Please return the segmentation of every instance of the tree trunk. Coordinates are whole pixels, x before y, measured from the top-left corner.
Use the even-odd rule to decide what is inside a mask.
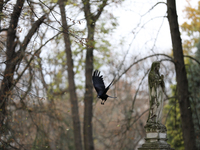
[[[188,83],[185,66],[184,61],[182,46],[182,44],[179,29],[179,24],[178,24],[176,8],[175,0],[167,0],[168,14],[168,18],[170,29],[172,42],[174,59],[175,61],[175,66],[176,74],[177,86],[178,98],[180,107],[181,115],[182,129],[183,133],[184,145],[186,150],[196,150],[194,126],[192,118],[192,113],[190,105],[188,87]]]
[[[92,77],[93,65],[93,61],[94,37],[94,26],[90,26],[89,24],[88,31],[88,40],[86,56],[85,68],[85,72],[86,82],[85,87],[84,104],[85,104],[84,111],[84,144],[85,150],[94,150],[93,136],[92,129],[92,124],[93,106],[93,92]]]
[[[4,0],[0,0],[0,14],[2,14],[3,7],[4,3]],[[2,15],[0,15],[0,30],[1,32],[1,27]]]
[[[7,32],[7,36],[6,53],[6,65],[4,73],[4,76],[1,84],[0,99],[0,134],[2,134],[4,132],[2,128],[5,116],[6,116],[6,102],[8,97],[11,93],[11,90],[10,90],[13,84],[13,77],[16,65],[17,65],[15,60],[14,59],[16,58],[15,47],[15,43],[14,43],[16,36],[16,28],[18,23],[19,17],[21,13],[24,2],[24,0],[18,0],[14,8],[13,12],[11,16],[10,24]]]
[[[84,10],[85,16],[87,23],[88,34],[87,38],[88,42],[87,43],[87,47],[85,69],[86,82],[85,86],[84,105],[85,103],[84,112],[84,146],[85,150],[94,150],[93,136],[92,129],[92,125],[93,105],[93,88],[92,81],[93,61],[93,52],[95,45],[94,37],[95,31],[95,26],[96,22],[99,18],[103,10],[107,3],[107,0],[103,0],[101,4],[98,7],[96,15],[93,14],[95,13],[91,13],[90,4],[91,3],[90,0],[82,0],[82,2],[84,6]]]
[[[62,22],[64,39],[65,44],[65,48],[67,60],[68,81],[69,85],[69,89],[71,106],[72,117],[73,121],[73,125],[74,129],[73,128],[74,135],[74,139],[76,150],[82,150],[82,149],[81,130],[79,114],[78,106],[78,102],[76,93],[76,89],[74,79],[73,63],[71,47],[70,38],[68,33],[69,33],[68,29],[68,25],[67,24],[65,11],[64,2],[63,0],[59,0],[59,5],[61,13]]]
[[[7,32],[6,52],[6,63],[5,70],[3,75],[3,79],[1,83],[0,98],[0,134],[3,135],[4,131],[3,126],[4,120],[6,116],[6,103],[8,98],[11,93],[12,90],[16,83],[14,83],[13,78],[16,66],[19,65],[24,56],[25,51],[31,39],[34,34],[38,29],[43,22],[45,18],[45,14],[37,20],[32,26],[21,45],[19,46],[18,42],[20,42],[16,38],[16,30],[19,20],[24,3],[24,0],[17,0],[16,5],[15,3],[14,9],[11,15],[11,20],[10,18],[9,26]],[[22,76],[24,72],[22,72],[18,77],[16,81],[17,83]],[[16,49],[18,43],[19,48],[17,51]]]
[[[85,86],[84,105],[84,146],[85,150],[94,150],[93,136],[92,127],[93,104],[93,89],[92,80],[93,62],[93,52],[95,44],[94,43],[94,34],[95,24],[93,14],[91,14],[90,9],[90,4],[89,0],[85,0],[87,1],[83,1],[84,7],[84,11],[87,23],[88,34],[87,39],[88,40],[86,50],[87,50],[86,52],[85,71],[85,75],[86,79]]]

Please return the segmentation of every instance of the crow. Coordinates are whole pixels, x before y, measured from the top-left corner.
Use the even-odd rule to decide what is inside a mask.
[[[113,82],[114,80],[113,78],[113,80],[105,89],[105,85],[103,79],[103,75],[100,76],[100,71],[96,70],[95,70],[93,73],[92,77],[93,85],[98,95],[98,98],[102,99],[101,105],[102,104],[103,106],[108,97],[112,98],[116,98],[117,97],[113,97],[109,96],[106,94],[109,89],[109,88]]]

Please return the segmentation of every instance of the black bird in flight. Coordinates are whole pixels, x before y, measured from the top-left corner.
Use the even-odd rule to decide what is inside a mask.
[[[113,78],[113,80],[105,89],[105,85],[103,79],[103,75],[100,76],[100,71],[96,70],[93,72],[92,81],[93,81],[93,85],[98,95],[98,98],[102,99],[101,105],[102,104],[103,106],[108,97],[112,98],[116,98],[117,97],[113,97],[109,96],[106,94],[109,89],[109,88],[113,82],[114,80]]]

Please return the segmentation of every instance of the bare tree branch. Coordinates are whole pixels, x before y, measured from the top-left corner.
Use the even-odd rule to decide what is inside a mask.
[[[184,57],[187,57],[195,61],[200,65],[200,61],[199,61],[193,57],[188,55],[184,55]]]
[[[115,84],[122,76],[124,74],[132,67],[138,63],[149,58],[157,56],[164,56],[170,59],[168,61],[174,62],[174,59],[171,57],[165,54],[152,54],[154,55],[150,55],[138,60],[139,61],[134,62],[126,69],[121,73],[121,76],[120,74],[116,80],[115,80],[113,84]]]

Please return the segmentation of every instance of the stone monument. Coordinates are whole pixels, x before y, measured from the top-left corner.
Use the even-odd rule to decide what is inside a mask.
[[[165,126],[161,122],[161,117],[163,108],[164,98],[164,92],[165,88],[164,81],[164,76],[159,73],[160,66],[160,62],[158,61],[152,63],[151,69],[148,76],[149,93],[150,105],[149,114],[146,125],[144,127],[146,131],[146,135],[145,142],[142,146],[142,147],[137,150],[173,150],[167,142],[167,130]]]

